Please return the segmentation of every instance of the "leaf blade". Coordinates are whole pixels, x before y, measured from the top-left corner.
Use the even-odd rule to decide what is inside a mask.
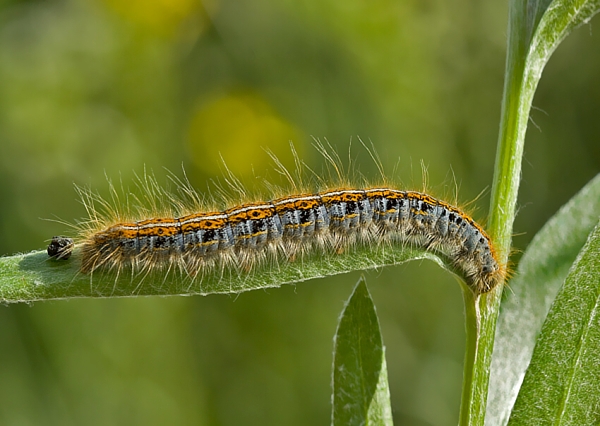
[[[351,247],[340,253],[331,251],[310,254],[294,261],[273,260],[249,271],[232,268],[211,271],[201,276],[190,278],[184,274],[173,271],[157,271],[132,277],[125,272],[118,277],[107,272],[98,272],[91,276],[79,272],[80,254],[76,248],[69,260],[53,260],[43,251],[0,258],[0,303],[12,303],[73,298],[103,297],[123,297],[146,296],[232,294],[259,289],[279,287],[283,285],[355,271],[371,269],[400,264],[411,260],[428,259],[453,272],[450,261],[423,249],[417,249],[400,244],[396,245],[381,244],[372,246],[362,245]]]
[[[598,222],[576,260],[554,302],[543,327],[509,421],[510,426],[525,424],[578,425],[597,424],[600,420],[600,372],[598,368],[600,361],[600,222]]]
[[[503,302],[496,330],[495,345],[492,360],[486,424],[493,425],[506,425],[534,349],[535,343],[551,305],[564,281],[572,264],[583,246],[597,219],[597,213],[600,209],[600,175],[597,175],[554,215],[535,236],[521,259],[515,278],[510,283],[511,291]]]
[[[385,354],[379,324],[374,305],[363,278],[358,282],[340,317],[334,343],[332,425],[393,425],[391,411]]]
[[[512,0],[510,4],[507,55],[500,127],[490,205],[489,226],[490,235],[496,244],[501,263],[508,262],[513,231],[525,138],[533,97],[545,65],[558,45],[573,29],[592,18],[600,9],[600,0]],[[483,406],[487,406],[486,401],[492,350],[494,345],[494,330],[501,303],[502,286],[482,297],[479,303],[481,315],[480,327],[483,332],[479,341],[474,378],[479,384],[472,389],[479,388],[483,393]],[[488,411],[483,407],[473,410],[464,424],[483,424]]]

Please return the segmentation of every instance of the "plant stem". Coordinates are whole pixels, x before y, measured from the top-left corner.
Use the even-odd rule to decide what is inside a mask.
[[[479,318],[477,301],[475,301],[476,297],[471,290],[463,286],[463,295],[465,306],[466,328],[466,346],[464,368],[463,384],[459,422],[459,426],[464,426],[469,425],[470,419],[473,417],[471,412],[475,405],[473,402],[475,396],[474,391],[474,387],[475,383],[474,378],[476,362],[478,351],[479,327]]]
[[[510,7],[508,47],[499,136],[497,149],[489,218],[489,232],[495,244],[496,254],[501,265],[507,265],[510,251],[518,190],[520,181],[522,157],[527,124],[534,88],[524,89],[524,51],[529,42],[520,31],[524,14],[517,0],[513,0]],[[460,417],[460,426],[483,426],[485,421],[491,360],[495,336],[495,329],[501,300],[503,285],[499,285],[492,291],[478,297],[464,290],[466,317],[467,341],[463,390]]]

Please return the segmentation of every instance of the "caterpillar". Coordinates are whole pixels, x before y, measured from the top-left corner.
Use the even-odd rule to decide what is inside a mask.
[[[323,191],[286,194],[268,201],[240,203],[224,210],[192,211],[179,215],[172,214],[187,211],[180,202],[174,203],[179,207],[161,215],[148,211],[148,217],[134,217],[123,220],[122,215],[114,214],[112,219],[97,216],[98,212],[89,209],[92,220],[80,229],[82,234],[77,244],[81,251],[81,272],[85,274],[106,270],[148,271],[152,269],[178,269],[193,279],[207,270],[230,267],[249,272],[267,259],[289,262],[315,251],[342,252],[357,244],[399,244],[422,248],[441,255],[450,262],[452,267],[460,272],[468,286],[477,294],[488,292],[503,280],[505,272],[499,261],[491,239],[481,226],[459,208],[422,192],[400,190],[390,186],[358,187],[341,186]],[[51,244],[53,257],[68,258],[73,247],[72,242],[55,238]],[[333,156],[320,145],[316,146],[340,174],[339,157]],[[187,183],[183,191],[194,200],[199,200],[199,195]],[[151,180],[152,192],[161,192]],[[292,177],[285,169],[284,175]]]

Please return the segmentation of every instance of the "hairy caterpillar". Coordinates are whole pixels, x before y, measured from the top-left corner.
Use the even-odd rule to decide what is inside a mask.
[[[397,190],[388,185],[358,188],[342,185],[317,192],[301,191],[289,172],[275,159],[279,171],[289,179],[298,193],[283,194],[268,201],[240,203],[223,210],[206,210],[200,201],[200,195],[187,184],[180,185],[187,198],[194,200],[194,209],[166,193],[171,208],[147,209],[132,215],[120,215],[106,202],[87,192],[82,193],[91,219],[80,227],[81,237],[76,244],[81,250],[81,272],[87,274],[103,270],[143,272],[155,269],[177,269],[193,279],[204,272],[216,268],[235,268],[248,272],[266,260],[291,261],[315,251],[341,252],[357,244],[401,244],[422,248],[444,256],[464,278],[471,289],[478,294],[488,292],[504,278],[504,268],[500,265],[490,237],[472,218],[458,208],[422,192]],[[55,237],[53,255],[58,258],[68,258],[74,245]],[[338,155],[317,144],[317,149],[322,153],[341,179],[342,173]],[[146,178],[148,200],[157,194],[166,195],[152,179]],[[93,201],[100,201],[111,214],[104,218],[93,207]],[[230,173],[228,183],[241,192],[239,183]],[[67,247],[57,254],[56,246]],[[297,166],[301,164],[296,155]]]

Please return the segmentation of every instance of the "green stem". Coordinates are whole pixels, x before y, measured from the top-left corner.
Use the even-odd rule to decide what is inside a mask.
[[[521,167],[525,136],[534,89],[524,90],[524,46],[526,42],[519,31],[521,15],[517,6],[512,5],[509,23],[509,35],[507,61],[505,73],[505,83],[503,96],[499,138],[497,148],[489,218],[489,231],[495,243],[500,262],[506,264],[510,251],[514,218],[521,173]]]
[[[477,296],[467,288],[463,288],[463,296],[465,304],[466,324],[466,345],[462,397],[459,422],[460,426],[484,425],[490,368],[497,316],[502,288],[499,286],[491,292],[484,295]]]
[[[515,0],[510,7],[508,48],[499,135],[489,217],[489,231],[495,245],[499,261],[503,265],[507,265],[510,251],[520,177],[525,135],[534,89],[525,90],[524,65],[524,50],[528,43],[519,31],[522,25],[521,20],[525,16],[520,9],[521,5]],[[467,342],[464,379],[460,421],[460,426],[484,426],[492,352],[494,344],[496,323],[499,312],[503,286],[501,285],[489,293],[476,298],[465,291]]]
[[[462,397],[462,402],[460,412],[459,425],[464,426],[468,425],[473,413],[471,412],[475,405],[472,400],[476,397],[474,391],[474,387],[475,383],[474,379],[476,362],[478,349],[479,329],[479,321],[478,306],[475,300],[476,297],[471,290],[463,286],[463,296],[465,305],[466,327],[466,345]]]

